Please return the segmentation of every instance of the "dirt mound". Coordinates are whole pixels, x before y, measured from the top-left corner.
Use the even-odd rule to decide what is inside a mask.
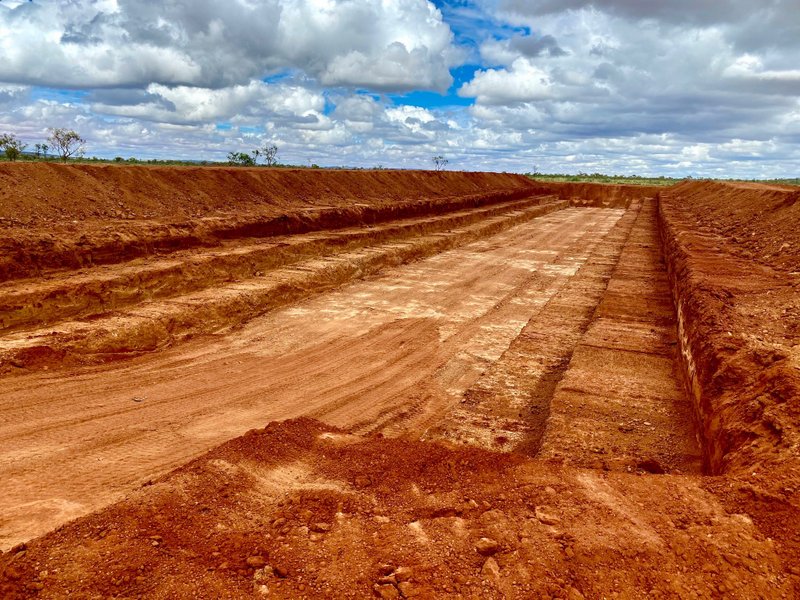
[[[528,198],[536,193],[528,178],[509,174],[411,171],[331,171],[315,170],[105,166],[38,163],[0,165],[0,281],[34,276],[48,270],[107,264],[199,246],[218,246],[228,240],[249,237],[266,237],[380,223],[392,220],[438,214]]]
[[[800,395],[800,275],[796,270],[800,224],[796,190],[777,187],[697,182],[683,184],[660,195],[662,235],[678,313],[682,355],[689,390],[694,399],[705,442],[707,470],[712,473],[769,471],[775,490],[800,489],[800,460],[796,454],[800,443],[800,409],[795,401]]]
[[[665,191],[664,197],[673,199],[675,206],[690,212],[693,227],[697,233],[706,232],[724,239],[727,252],[747,260],[763,264],[782,271],[800,271],[800,247],[797,237],[800,226],[800,187],[703,181],[699,182],[684,182]]]
[[[781,542],[764,538],[746,516],[725,514],[714,489],[704,489],[699,480],[683,478],[679,494],[670,478],[555,469],[519,456],[468,449],[453,449],[435,444],[353,436],[311,420],[300,419],[249,432],[132,494],[128,499],[0,557],[0,593],[5,598],[82,596],[232,598],[267,596],[280,598],[451,597],[481,598],[720,597],[745,589],[750,597],[790,598],[797,592],[796,582],[774,550]]]
[[[633,201],[642,200],[648,198],[655,198],[664,188],[660,186],[647,186],[593,183],[532,181],[538,193],[553,194],[564,200],[569,200],[572,206],[585,206],[611,208],[628,208]]]
[[[511,174],[382,170],[370,171],[205,167],[122,166],[112,165],[63,165],[55,163],[2,163],[0,170],[0,224],[37,222],[68,219],[123,218],[182,220],[221,214],[234,214],[272,209],[273,213],[304,207],[345,206],[362,203],[372,206],[388,205],[405,200],[431,200],[532,187],[528,178]]]

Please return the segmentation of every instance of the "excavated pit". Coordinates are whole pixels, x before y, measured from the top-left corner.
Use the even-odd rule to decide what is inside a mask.
[[[798,489],[798,256],[791,242],[798,194],[793,189],[692,181],[670,188],[539,183],[511,175],[407,172],[326,172],[253,169],[164,169],[12,165],[0,169],[3,262],[0,289],[0,550],[0,571],[0,595],[11,598],[83,596],[206,597],[602,597],[796,598],[800,573],[792,566],[798,556]],[[68,181],[81,195],[40,194],[44,182],[61,191]]]

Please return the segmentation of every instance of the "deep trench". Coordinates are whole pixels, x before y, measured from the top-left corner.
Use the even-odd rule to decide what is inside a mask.
[[[706,449],[700,436],[696,409],[687,388],[680,348],[684,341],[678,336],[676,312],[665,264],[658,222],[657,197],[630,206],[617,228],[623,230],[609,233],[603,243],[617,251],[615,265],[602,275],[605,280],[599,299],[588,318],[576,320],[578,338],[574,344],[564,344],[534,389],[530,389],[529,434],[518,450],[537,458],[558,460],[576,466],[609,470],[637,469],[646,473],[709,473]],[[571,284],[580,289],[581,272],[591,268],[591,260],[576,274]],[[623,220],[633,217],[629,226]]]

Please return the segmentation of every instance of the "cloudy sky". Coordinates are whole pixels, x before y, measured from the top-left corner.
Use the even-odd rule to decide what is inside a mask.
[[[454,169],[508,171],[577,172],[720,177],[796,177],[800,168],[800,0],[154,0],[0,0],[0,132],[14,133],[30,144],[45,140],[47,127],[71,127],[87,137],[89,155],[222,160],[229,150],[248,151],[266,143],[276,143],[282,163],[430,168],[433,155],[445,155]]]

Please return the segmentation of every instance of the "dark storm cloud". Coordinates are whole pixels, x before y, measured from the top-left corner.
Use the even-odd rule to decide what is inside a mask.
[[[90,103],[95,103],[107,106],[123,106],[147,104],[153,105],[166,110],[173,111],[177,110],[175,104],[157,94],[150,93],[144,90],[123,88],[124,89],[106,89],[94,90],[87,96],[86,101]]]
[[[502,10],[526,16],[541,16],[557,14],[565,11],[591,8],[624,19],[657,21],[669,26],[691,26],[700,27],[723,26],[728,30],[730,38],[739,48],[751,50],[770,47],[779,48],[787,45],[800,46],[800,2],[796,0],[764,0],[757,2],[746,0],[516,0],[501,0],[500,5]]]
[[[522,54],[529,57],[549,56],[552,57],[564,56],[566,53],[558,44],[557,40],[551,35],[538,36],[517,36],[511,39],[509,43],[509,48]]]

